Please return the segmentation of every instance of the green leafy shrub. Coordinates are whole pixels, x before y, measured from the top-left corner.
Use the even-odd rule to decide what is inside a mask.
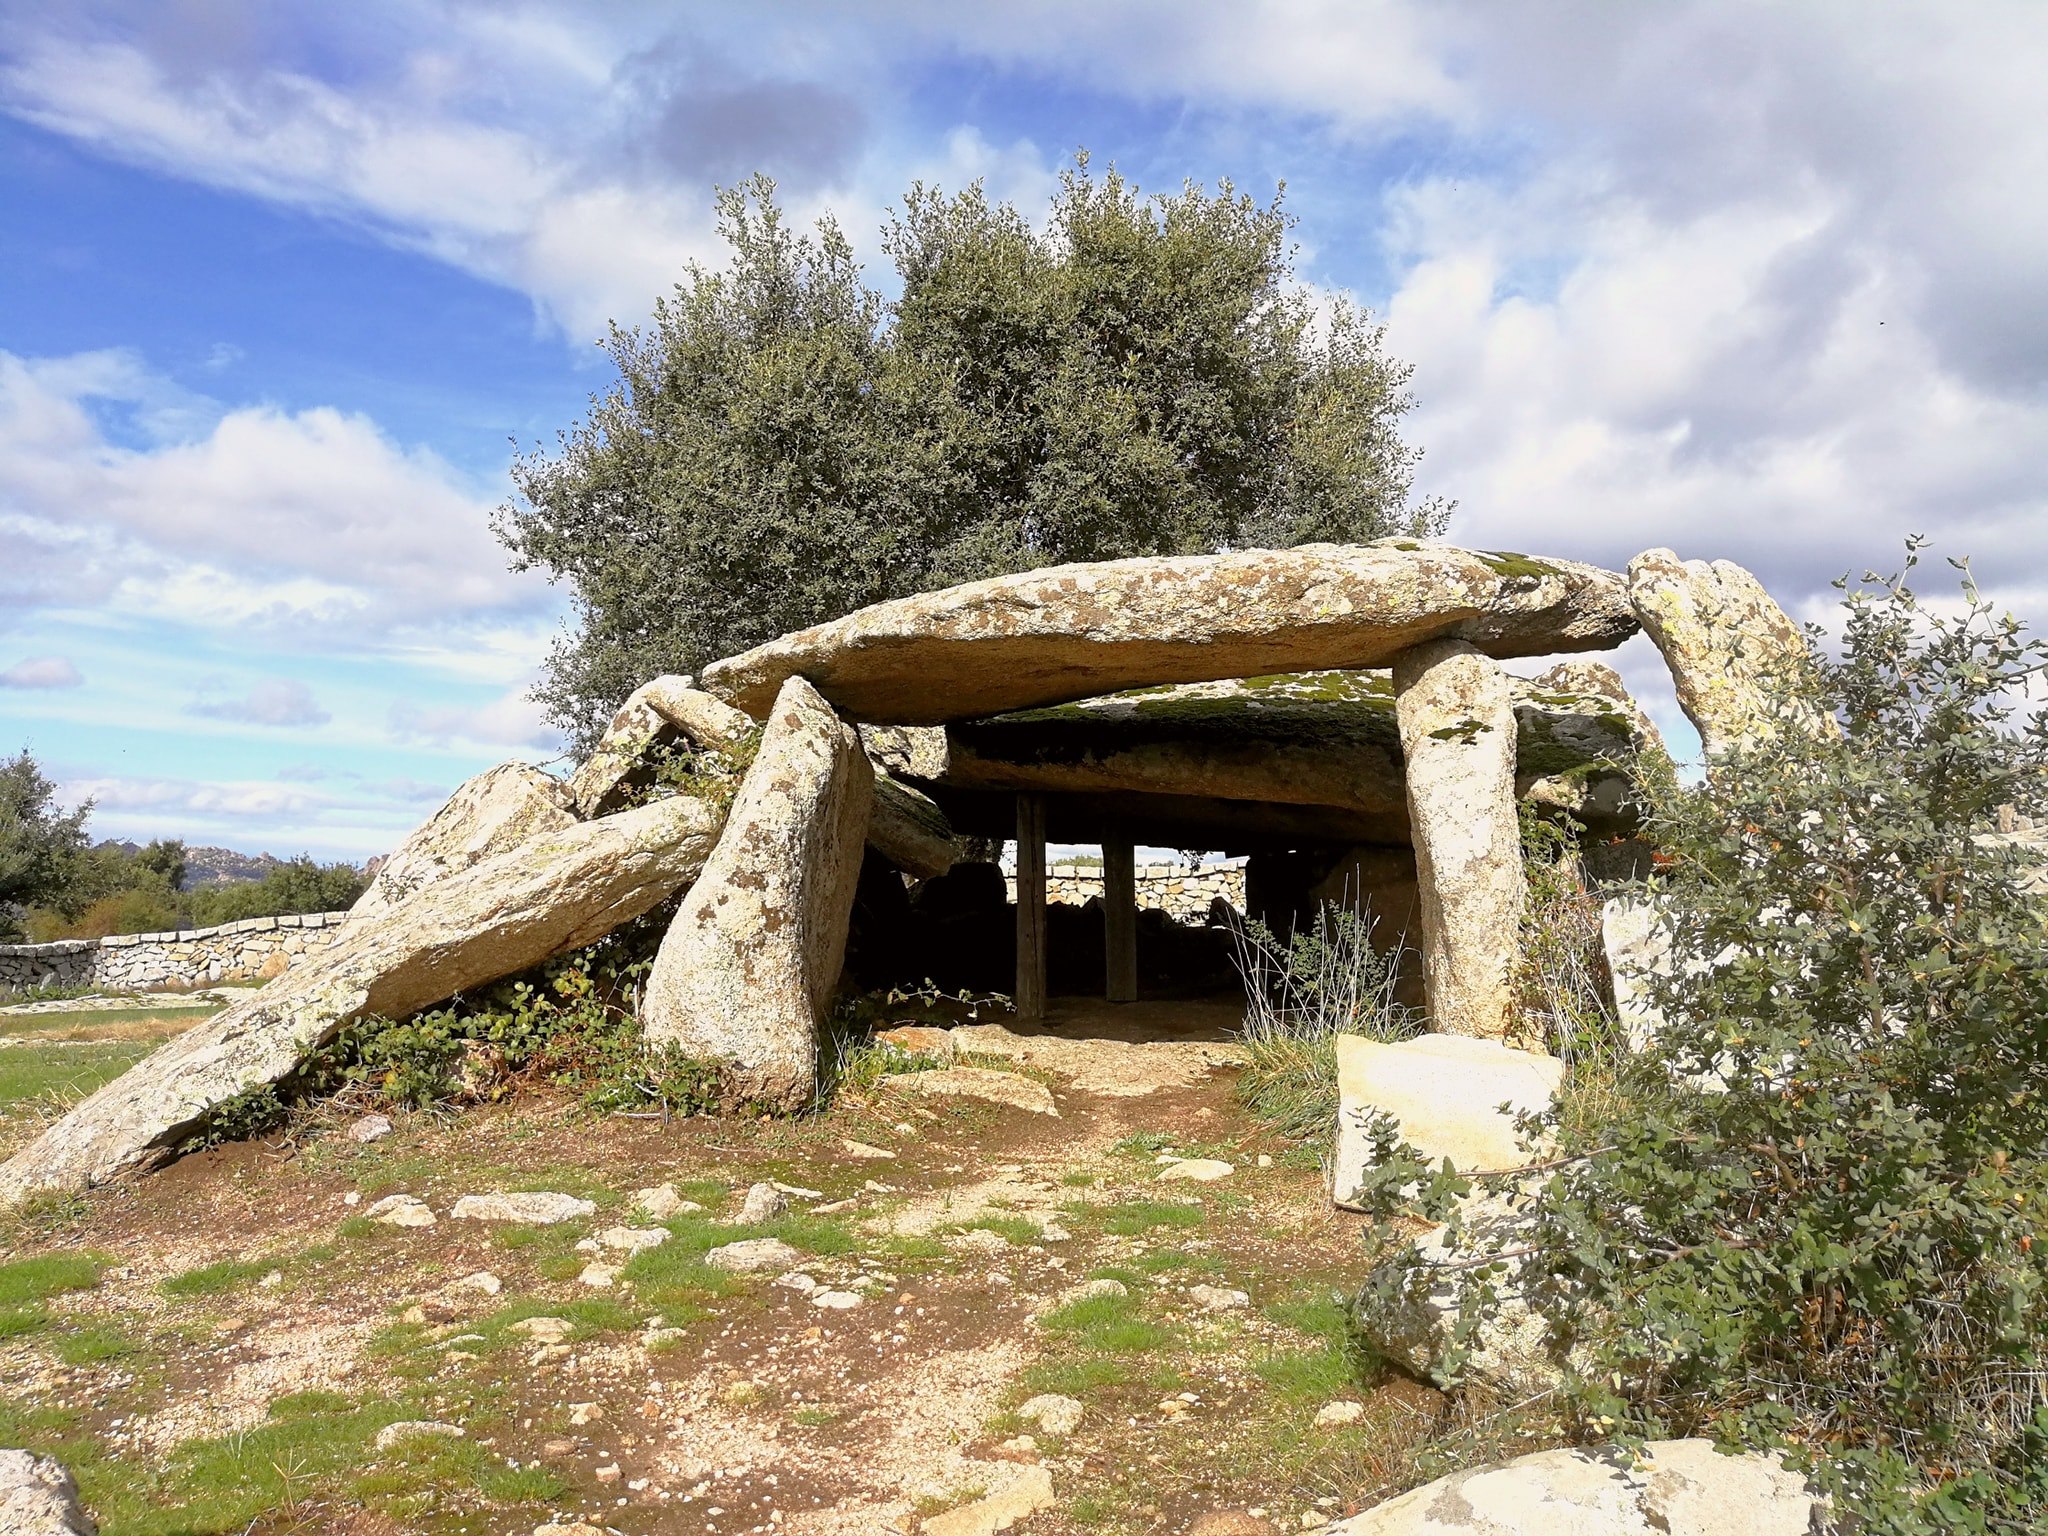
[[[2048,720],[2015,712],[2048,652],[1966,586],[1960,611],[1923,608],[1900,575],[1847,591],[1840,660],[1816,653],[1775,680],[1761,738],[1713,762],[1700,786],[1649,774],[1652,829],[1669,862],[1647,892],[1671,927],[1673,969],[1653,992],[1669,1021],[1650,1058],[1628,1064],[1625,1108],[1553,1125],[1567,1162],[1550,1173],[1529,1234],[1535,1305],[1572,1356],[1561,1396],[1584,1438],[1622,1441],[1690,1434],[1787,1451],[1862,1529],[1906,1533],[2040,1527],[2048,1506],[2048,947],[2020,851],[1989,834],[2003,805],[2037,806],[2048,761]],[[1808,728],[1816,702],[1835,718],[1839,732]]]

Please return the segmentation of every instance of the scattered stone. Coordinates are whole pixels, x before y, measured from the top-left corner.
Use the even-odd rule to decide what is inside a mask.
[[[884,1080],[887,1086],[919,1094],[969,1098],[1055,1117],[1060,1115],[1049,1090],[1042,1083],[1023,1075],[984,1068],[957,1067],[892,1075]]]
[[[374,1440],[374,1448],[379,1451],[388,1451],[408,1440],[420,1438],[441,1438],[452,1439],[463,1438],[466,1432],[462,1427],[438,1421],[400,1421],[387,1425],[378,1431]]]
[[[753,1273],[768,1270],[785,1270],[794,1266],[803,1256],[799,1251],[780,1239],[760,1238],[740,1241],[711,1249],[705,1256],[705,1262],[713,1267],[735,1273]]]
[[[536,1527],[531,1536],[610,1536],[603,1527],[580,1521],[567,1522],[549,1522]]]
[[[567,1319],[551,1316],[536,1316],[517,1321],[509,1325],[508,1331],[520,1334],[538,1343],[546,1345],[559,1345],[568,1339],[574,1331],[574,1325]]]
[[[897,1154],[893,1151],[851,1139],[842,1139],[840,1146],[843,1153],[850,1158],[864,1161],[895,1160]]]
[[[76,1483],[68,1469],[55,1459],[20,1449],[0,1450],[0,1531],[12,1536],[95,1536],[96,1527],[81,1503]]]
[[[1185,1536],[1278,1536],[1279,1528],[1266,1519],[1247,1510],[1235,1511],[1212,1511],[1199,1517],[1186,1529]]]
[[[597,1242],[604,1248],[631,1253],[636,1253],[659,1246],[669,1240],[672,1235],[666,1227],[641,1228],[637,1227],[613,1226],[597,1234]]]
[[[614,1264],[592,1263],[585,1266],[578,1276],[579,1283],[590,1287],[608,1289],[614,1287],[623,1266]]]
[[[811,1294],[810,1301],[813,1306],[831,1310],[849,1310],[859,1306],[863,1299],[858,1293],[833,1289],[820,1289]]]
[[[1433,1028],[1441,1033],[1499,1039],[1515,1022],[1515,979],[1526,890],[1515,788],[1517,724],[1509,682],[1498,665],[1462,639],[1428,640],[1396,658],[1393,670],[1397,719],[1406,765],[1407,798],[1417,871],[1424,980]]]
[[[1448,1156],[1462,1173],[1510,1168],[1528,1161],[1514,1129],[1514,1114],[1547,1110],[1563,1075],[1563,1062],[1487,1040],[1440,1034],[1428,1034],[1389,1045],[1352,1035],[1337,1036],[1339,1104],[1337,1141],[1331,1174],[1334,1199],[1341,1207],[1358,1210],[1357,1191],[1372,1159],[1369,1127],[1380,1114],[1391,1116],[1402,1138],[1433,1164]]]
[[[950,1059],[957,1054],[957,1044],[950,1029],[929,1026],[902,1025],[876,1032],[872,1038],[876,1043],[887,1045],[911,1056],[935,1056]]]
[[[638,1190],[632,1196],[633,1208],[654,1221],[666,1221],[678,1214],[699,1212],[702,1208],[699,1204],[682,1199],[672,1181]]]
[[[1085,1407],[1078,1399],[1057,1394],[1042,1394],[1026,1401],[1017,1410],[1019,1418],[1038,1427],[1045,1434],[1063,1438],[1075,1432],[1085,1417]]]
[[[284,1278],[281,1271],[273,1270],[264,1275],[258,1283],[260,1288],[269,1289],[275,1289],[282,1286]]]
[[[790,1289],[805,1295],[811,1295],[821,1289],[819,1282],[809,1275],[801,1271],[790,1271],[780,1276],[772,1283],[778,1287]]]
[[[924,1520],[920,1528],[924,1536],[994,1536],[1037,1512],[1051,1507],[1056,1501],[1050,1473],[1041,1466],[1026,1467],[1009,1484],[983,1498]]]
[[[1231,1176],[1235,1171],[1233,1164],[1213,1159],[1197,1158],[1177,1160],[1164,1167],[1156,1177],[1160,1180],[1179,1180],[1201,1182],[1213,1182]]]
[[[622,1469],[618,1463],[614,1462],[594,1469],[594,1478],[600,1484],[610,1484],[619,1481],[623,1475]]]
[[[1365,1417],[1365,1409],[1363,1404],[1353,1400],[1337,1400],[1324,1405],[1315,1415],[1314,1422],[1319,1427],[1341,1426],[1358,1423]]]
[[[386,1115],[371,1113],[360,1117],[349,1126],[347,1133],[349,1139],[360,1144],[372,1143],[393,1133],[394,1125]]]
[[[363,1213],[368,1219],[397,1227],[417,1228],[435,1225],[437,1218],[431,1209],[420,1198],[407,1194],[394,1194],[376,1201]]]
[[[859,1203],[857,1198],[850,1197],[845,1199],[814,1206],[812,1214],[817,1215],[839,1214],[856,1208]]]
[[[678,1046],[696,1059],[720,1063],[728,1072],[727,1092],[736,1101],[795,1109],[808,1100],[815,1085],[818,1030],[840,973],[873,796],[873,772],[856,736],[806,680],[792,676],[776,696],[759,749],[732,805],[725,831],[662,940],[640,1003],[648,1043]]]
[[[884,602],[715,663],[704,671],[703,687],[763,720],[785,679],[801,675],[854,718],[881,723],[931,724],[1062,702],[1135,687],[1317,669],[1383,666],[1400,650],[1436,634],[1459,634],[1493,656],[1544,655],[1615,646],[1638,628],[1617,575],[1570,562],[1528,560],[1396,539],[1363,545],[1317,545],[1201,556],[1149,557],[1053,567]]]
[[[470,1290],[494,1297],[502,1291],[502,1283],[496,1275],[488,1271],[478,1271],[450,1282],[446,1289],[451,1290]]]
[[[653,1328],[642,1335],[640,1342],[643,1348],[650,1351],[662,1350],[680,1343],[689,1337],[686,1329],[672,1327]]]
[[[772,1180],[772,1187],[788,1197],[813,1201],[823,1199],[823,1191]]]
[[[788,1198],[773,1183],[759,1182],[750,1187],[734,1220],[737,1225],[761,1225],[773,1220],[788,1210]]]
[[[605,1408],[597,1402],[582,1402],[569,1405],[569,1422],[572,1427],[580,1427],[603,1420],[606,1416]]]
[[[1816,1527],[1819,1510],[1802,1479],[1773,1457],[1755,1453],[1722,1455],[1705,1439],[1648,1443],[1635,1465],[1623,1452],[1572,1449],[1538,1452],[1500,1465],[1452,1474],[1357,1515],[1319,1528],[1319,1536],[1439,1536],[1452,1530],[1466,1536],[1726,1536],[1803,1536]]]
[[[1058,1304],[1064,1305],[1077,1301],[1106,1297],[1123,1297],[1129,1294],[1127,1286],[1122,1282],[1109,1276],[1090,1280],[1065,1292],[1060,1296]]]
[[[536,1191],[466,1195],[456,1201],[451,1211],[453,1218],[534,1225],[551,1225],[595,1214],[596,1205],[590,1200],[561,1193]]]
[[[1249,1306],[1251,1299],[1248,1293],[1241,1290],[1198,1284],[1190,1289],[1190,1297],[1203,1309],[1209,1311],[1237,1310]]]

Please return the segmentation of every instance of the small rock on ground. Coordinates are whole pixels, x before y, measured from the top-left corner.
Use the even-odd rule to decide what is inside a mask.
[[[590,1263],[578,1275],[578,1283],[595,1288],[612,1288],[616,1282],[622,1267],[614,1264]]]
[[[811,1305],[831,1310],[849,1310],[860,1305],[862,1298],[859,1294],[843,1290],[821,1289],[810,1295]]]
[[[416,1438],[463,1438],[466,1432],[460,1426],[436,1421],[400,1421],[384,1426],[376,1435],[374,1445],[378,1451],[387,1451],[408,1440]]]
[[[452,1290],[471,1290],[486,1295],[498,1295],[502,1289],[502,1283],[496,1275],[488,1271],[479,1271],[450,1282],[445,1289]]]
[[[573,1330],[573,1324],[564,1318],[548,1316],[537,1316],[520,1320],[509,1325],[509,1331],[521,1334],[541,1344],[558,1344],[567,1339]]]
[[[1213,1511],[1199,1517],[1187,1528],[1185,1536],[1278,1536],[1278,1528],[1266,1519],[1254,1516],[1247,1511]]]
[[[751,1186],[734,1221],[739,1225],[760,1225],[772,1220],[788,1210],[788,1198],[774,1183],[762,1182]]]
[[[712,1249],[705,1256],[705,1262],[713,1267],[736,1273],[752,1273],[771,1269],[787,1270],[802,1260],[802,1253],[778,1239],[765,1238],[740,1241]]]
[[[1315,1416],[1314,1423],[1319,1426],[1337,1426],[1357,1423],[1365,1416],[1364,1404],[1350,1400],[1337,1400],[1324,1405]]]
[[[1160,1180],[1183,1180],[1201,1182],[1213,1182],[1231,1176],[1235,1170],[1233,1165],[1219,1160],[1199,1158],[1177,1160],[1164,1167],[1156,1177]]]
[[[1085,1413],[1084,1405],[1075,1398],[1056,1394],[1043,1394],[1025,1401],[1018,1410],[1019,1418],[1034,1424],[1044,1433],[1062,1437],[1072,1434],[1082,1421]]]
[[[671,1234],[666,1227],[637,1228],[633,1227],[615,1226],[598,1233],[597,1242],[605,1248],[632,1253],[659,1246],[670,1238]]]
[[[1205,1310],[1212,1311],[1234,1310],[1248,1306],[1251,1299],[1248,1293],[1241,1290],[1217,1287],[1202,1284],[1192,1287],[1189,1294],[1196,1303]]]
[[[665,1221],[678,1214],[699,1212],[703,1209],[698,1203],[682,1199],[672,1182],[666,1182],[635,1191],[632,1197],[633,1207],[650,1219],[656,1221]]]
[[[19,1449],[0,1450],[0,1531],[19,1536],[93,1536],[96,1527],[83,1509],[75,1482],[67,1468],[55,1459]]]
[[[924,1536],[989,1536],[1007,1530],[1033,1513],[1052,1507],[1056,1500],[1050,1473],[1042,1466],[1028,1467],[1003,1488],[983,1498],[925,1520],[920,1528]]]
[[[550,1225],[594,1214],[597,1206],[591,1201],[561,1193],[535,1191],[462,1196],[456,1201],[450,1214],[455,1218],[537,1225]]]
[[[390,1119],[380,1113],[370,1113],[360,1117],[349,1126],[347,1134],[352,1141],[363,1144],[372,1143],[393,1133],[394,1127]]]
[[[438,1221],[432,1210],[418,1197],[405,1194],[396,1194],[382,1198],[370,1206],[364,1213],[371,1220],[398,1227],[417,1228],[432,1226]]]
[[[987,1069],[959,1067],[894,1075],[885,1080],[889,1086],[921,1094],[970,1098],[1055,1117],[1060,1114],[1047,1087],[1035,1080],[1018,1074]]]
[[[894,1160],[898,1154],[890,1150],[852,1139],[843,1139],[840,1144],[842,1152],[847,1156],[856,1160]]]

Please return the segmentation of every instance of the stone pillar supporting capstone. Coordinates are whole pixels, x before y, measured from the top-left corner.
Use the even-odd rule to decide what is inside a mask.
[[[1517,727],[1508,679],[1496,663],[1462,640],[1431,640],[1397,656],[1393,665],[1398,727],[1406,762],[1406,790],[1419,885],[1419,911],[1427,1000],[1436,1032],[1492,1038],[1507,1035],[1514,1018],[1514,981],[1526,895],[1514,785]]]
[[[1017,1016],[1027,1021],[1044,1018],[1047,985],[1046,840],[1046,807],[1042,796],[1022,793],[1017,797],[1016,914],[1016,985],[1014,1002]]]
[[[1104,896],[1106,976],[1106,999],[1111,1002],[1135,1002],[1138,995],[1136,935],[1137,908],[1134,843],[1128,839],[1102,843]]]

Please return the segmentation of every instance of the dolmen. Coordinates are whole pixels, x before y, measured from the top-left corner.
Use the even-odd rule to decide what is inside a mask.
[[[815,1093],[818,1034],[837,984],[864,869],[927,882],[960,861],[964,837],[1054,839],[1238,850],[1275,872],[1306,846],[1322,850],[1319,879],[1405,889],[1434,1030],[1490,1040],[1509,1034],[1523,894],[1520,806],[1626,836],[1634,761],[1662,745],[1611,669],[1575,655],[1613,648],[1648,625],[1704,732],[1740,717],[1745,657],[1797,633],[1748,574],[1652,550],[1621,574],[1581,563],[1396,540],[1059,566],[885,602],[636,691],[566,782],[516,762],[475,777],[391,855],[333,944],[175,1040],[82,1102],[0,1167],[0,1208],[42,1191],[82,1189],[161,1164],[248,1096],[275,1088],[356,1019],[408,1016],[587,944],[681,896],[640,1004],[646,1036],[722,1069],[737,1102],[795,1110]],[[1501,661],[1562,658],[1534,681],[1508,676]]]

